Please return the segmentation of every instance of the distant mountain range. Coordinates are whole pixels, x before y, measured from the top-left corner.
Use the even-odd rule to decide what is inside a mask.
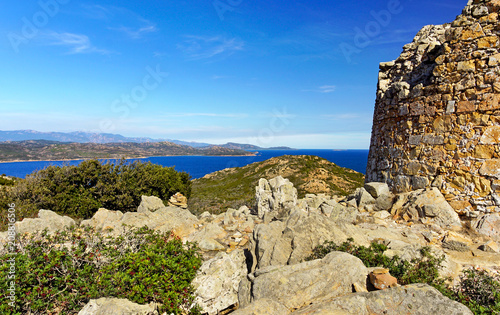
[[[147,143],[168,142],[180,145],[189,146],[195,148],[201,148],[213,146],[214,144],[198,142],[192,142],[168,139],[156,139],[145,137],[126,137],[118,134],[79,132],[70,132],[66,133],[62,132],[42,132],[31,130],[0,131],[0,142],[11,141],[41,140],[62,142],[103,144],[110,143]],[[228,149],[243,150],[254,150],[277,149],[291,149],[287,147],[264,148],[248,144],[228,143],[220,146]]]

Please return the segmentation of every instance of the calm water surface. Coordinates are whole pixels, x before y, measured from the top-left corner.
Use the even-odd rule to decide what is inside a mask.
[[[207,174],[230,167],[239,167],[247,165],[251,163],[263,161],[273,157],[285,155],[315,155],[326,159],[340,166],[349,168],[365,174],[368,156],[368,150],[343,150],[339,151],[335,150],[267,150],[258,152],[257,156],[231,157],[201,156],[180,156],[154,157],[136,160],[147,161],[164,166],[173,167],[179,171],[184,171],[190,174],[193,179],[202,177]],[[66,165],[77,165],[83,160],[75,161],[46,161],[26,162],[0,163],[0,174],[24,178],[26,175],[51,165],[61,166]]]

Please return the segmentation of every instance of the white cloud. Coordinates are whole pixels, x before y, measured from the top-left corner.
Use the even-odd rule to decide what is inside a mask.
[[[110,28],[108,29],[115,30],[125,33],[128,36],[133,39],[140,39],[145,34],[154,32],[158,31],[157,27],[154,25],[148,25],[143,27],[137,28],[124,27],[124,26],[117,28]]]
[[[82,4],[82,8],[85,9],[81,11],[84,16],[88,18],[99,20],[107,20],[112,16],[113,16],[112,10],[108,7],[103,6],[99,5],[92,5]]]
[[[43,37],[44,44],[48,45],[59,46],[63,46],[69,49],[68,53],[73,54],[92,53],[109,54],[110,52],[103,49],[99,49],[92,44],[88,36],[84,35],[65,32],[61,33],[52,31],[50,32],[46,32]]]
[[[305,89],[301,91],[303,92],[310,92],[327,93],[332,93],[336,91],[337,87],[334,85],[325,85],[321,86],[316,89]]]
[[[187,35],[183,43],[177,45],[178,49],[184,52],[189,58],[194,60],[203,59],[209,59],[216,56],[227,56],[244,49],[244,42],[236,38],[225,38],[221,36],[212,36],[214,37],[201,36]]]
[[[323,93],[331,93],[335,91],[336,90],[336,86],[332,85],[324,85],[319,88],[322,94]]]

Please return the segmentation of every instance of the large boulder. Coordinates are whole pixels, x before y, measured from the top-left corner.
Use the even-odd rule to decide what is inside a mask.
[[[116,233],[119,233],[121,231],[121,227],[117,226],[124,214],[120,211],[116,211],[108,210],[104,208],[100,208],[93,216],[92,218],[87,220],[83,220],[80,225],[83,226],[88,226],[92,227],[97,230],[108,231],[112,230]],[[115,231],[116,227],[119,230]]]
[[[194,302],[201,306],[203,314],[215,315],[233,306],[238,303],[238,290],[239,284],[247,274],[246,258],[243,250],[236,250],[228,254],[224,253],[220,253],[214,258],[203,263],[196,277],[192,283],[195,290],[196,297]]]
[[[147,305],[140,305],[132,302],[126,299],[110,298],[102,298],[98,299],[91,299],[77,315],[158,315],[157,307],[155,303],[151,303]]]
[[[62,216],[52,211],[48,210],[39,210],[38,218],[26,218],[21,221],[16,223],[16,227],[17,233],[21,234],[26,233],[32,233],[42,231],[46,228],[50,234],[59,230],[63,230],[73,225],[75,225],[75,221],[71,218],[67,216]]]
[[[359,208],[363,208],[367,210],[371,210],[373,209],[373,205],[376,203],[376,199],[364,188],[359,188],[356,192],[356,197],[357,205]]]
[[[496,241],[500,241],[500,214],[492,214],[484,215],[474,222],[473,227],[477,233],[490,237]]]
[[[356,220],[359,213],[358,209],[354,207],[350,207],[344,206],[332,200],[324,203],[320,205],[320,209],[322,214],[326,215],[328,217],[333,221],[337,223],[354,223]]]
[[[292,313],[297,315],[326,314],[330,314],[383,315],[398,315],[402,314],[409,315],[437,314],[462,315],[474,314],[467,307],[444,296],[434,288],[425,284],[413,284],[405,286],[397,287],[385,290],[370,292],[352,294],[348,294],[320,304],[312,304]]]
[[[153,212],[161,208],[165,207],[163,201],[159,198],[155,196],[143,196],[145,195],[141,196],[141,202],[137,210],[138,213],[149,211]]]
[[[446,200],[440,191],[436,187],[417,190],[404,195],[404,201],[400,198],[394,203],[391,212],[395,215],[407,221],[420,221],[427,224],[434,224],[444,228],[453,229],[460,229],[462,225],[459,216]]]
[[[375,199],[376,199],[383,195],[389,195],[390,191],[387,183],[375,182],[371,182],[369,183],[365,183],[364,187],[366,191],[370,193],[371,196]]]
[[[331,241],[340,242],[344,241],[348,238],[341,230],[334,220],[323,215],[314,212],[308,214],[298,209],[294,209],[291,213],[286,222],[274,221],[268,224],[257,225],[254,231],[253,236],[254,251],[258,268],[274,265],[282,265],[299,263],[312,253],[312,249],[326,241]]]
[[[322,259],[304,262],[299,264],[284,266],[271,266],[258,270],[250,276],[251,281],[250,290],[240,290],[239,299],[245,307],[247,301],[256,301],[265,298],[279,302],[289,310],[295,309],[306,306],[312,303],[319,303],[328,301],[336,297],[352,293],[354,288],[360,291],[366,291],[366,284],[368,271],[361,260],[349,254],[341,252],[332,252]]]
[[[291,209],[295,207],[297,203],[297,190],[289,180],[285,179],[281,176],[277,176],[269,181],[263,178],[259,180],[259,184],[256,188],[256,196],[258,217],[262,219],[266,213],[271,212],[275,217],[280,218],[287,216]]]
[[[211,222],[204,226],[201,230],[194,233],[188,236],[187,240],[191,242],[197,242],[200,249],[208,251],[218,251],[227,249],[223,245],[218,242],[217,239],[222,239],[228,234],[218,223]]]

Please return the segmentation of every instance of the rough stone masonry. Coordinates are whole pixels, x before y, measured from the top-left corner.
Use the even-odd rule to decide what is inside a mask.
[[[402,53],[397,60],[380,64],[379,78],[369,158],[366,175],[366,182],[387,182],[395,192],[402,192],[430,187],[438,187],[458,214],[475,217],[483,213],[500,212],[500,24],[499,20],[500,0],[471,0],[452,24],[426,26],[417,34],[412,43],[405,45]]]

